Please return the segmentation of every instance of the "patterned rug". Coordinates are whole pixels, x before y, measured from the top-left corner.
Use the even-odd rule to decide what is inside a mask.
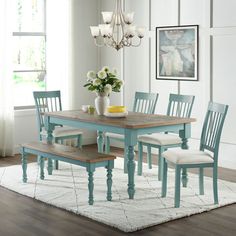
[[[131,232],[162,223],[184,217],[199,213],[236,202],[236,183],[219,180],[219,205],[213,205],[213,198],[212,179],[205,176],[205,196],[198,195],[198,175],[189,174],[189,179],[188,188],[181,188],[181,207],[177,209],[173,207],[174,201],[173,197],[174,191],[174,171],[170,169],[168,172],[168,190],[166,198],[161,198],[161,183],[157,179],[157,166],[153,166],[153,169],[149,170],[145,164],[143,168],[144,171],[143,176],[135,176],[136,186],[135,200],[129,200],[127,192],[127,175],[123,173],[123,159],[119,158],[115,162],[115,168],[113,172],[113,202],[106,201],[106,172],[104,168],[97,169],[94,175],[94,193],[95,201],[93,206],[88,206],[87,175],[85,168],[81,168],[76,166],[64,163],[60,163],[60,170],[55,170],[52,176],[45,175],[45,180],[39,180],[39,169],[36,163],[28,164],[27,175],[28,173],[28,183],[25,184],[21,182],[22,172],[20,165],[0,168],[0,185],[19,193],[36,199],[46,203],[87,217],[97,221],[119,229],[125,232]]]

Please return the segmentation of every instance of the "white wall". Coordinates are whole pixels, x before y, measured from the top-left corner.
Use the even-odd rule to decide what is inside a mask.
[[[179,89],[181,94],[192,94],[196,96],[192,116],[197,118],[197,122],[192,125],[192,138],[199,139],[203,121],[208,102],[211,99],[216,102],[229,104],[229,111],[226,120],[222,136],[223,145],[221,145],[220,165],[231,168],[236,168],[236,103],[234,98],[234,94],[236,85],[235,76],[236,34],[236,18],[235,14],[236,4],[236,0],[140,0],[125,0],[125,8],[135,12],[135,23],[138,25],[144,25],[148,31],[145,39],[139,48],[131,48],[125,49],[123,57],[121,60],[125,83],[124,103],[131,109],[135,90],[157,92],[160,94],[156,112],[165,114],[167,106],[169,93],[177,93]],[[156,80],[155,69],[155,45],[156,41],[155,36],[155,28],[162,26],[173,26],[179,24],[184,25],[199,25],[199,82],[186,82],[166,81]],[[102,54],[103,61],[106,57],[111,58],[110,55]],[[196,141],[192,140],[191,144],[196,147]]]

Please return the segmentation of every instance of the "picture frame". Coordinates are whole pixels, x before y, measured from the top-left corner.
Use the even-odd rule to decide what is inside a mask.
[[[156,27],[156,80],[173,80],[194,81],[198,81],[198,63],[199,31],[199,25],[184,25],[181,26]]]

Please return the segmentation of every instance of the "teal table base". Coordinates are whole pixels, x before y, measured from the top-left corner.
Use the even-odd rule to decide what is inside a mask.
[[[48,133],[47,143],[52,143],[52,133],[55,125],[62,125],[91,130],[96,130],[97,132],[98,151],[103,153],[103,145],[104,143],[103,132],[108,132],[120,134],[124,135],[125,139],[124,144],[125,142],[125,148],[127,155],[128,186],[127,192],[130,199],[133,199],[135,194],[135,179],[134,175],[135,171],[134,152],[134,148],[137,144],[137,139],[138,135],[153,133],[173,131],[180,134],[180,136],[184,142],[184,147],[188,146],[187,145],[187,140],[190,136],[191,129],[191,125],[187,123],[166,125],[160,126],[149,127],[139,128],[127,128],[118,126],[114,126],[108,123],[104,124],[86,121],[83,121],[75,119],[66,118],[62,117],[50,116],[50,112],[49,115],[45,114],[45,127]],[[48,170],[51,175],[51,165],[49,162]],[[187,182],[187,175],[183,177],[184,181],[182,182]],[[109,152],[108,148],[104,151]]]

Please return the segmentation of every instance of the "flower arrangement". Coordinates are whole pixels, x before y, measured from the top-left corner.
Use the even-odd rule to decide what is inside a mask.
[[[98,93],[104,93],[107,95],[109,95],[112,91],[115,92],[120,92],[121,87],[124,85],[124,82],[121,80],[117,78],[117,72],[115,68],[113,71],[110,71],[109,67],[106,66],[96,73],[93,71],[88,71],[87,76],[87,83],[83,86],[86,87],[87,87],[89,91],[94,91]]]

